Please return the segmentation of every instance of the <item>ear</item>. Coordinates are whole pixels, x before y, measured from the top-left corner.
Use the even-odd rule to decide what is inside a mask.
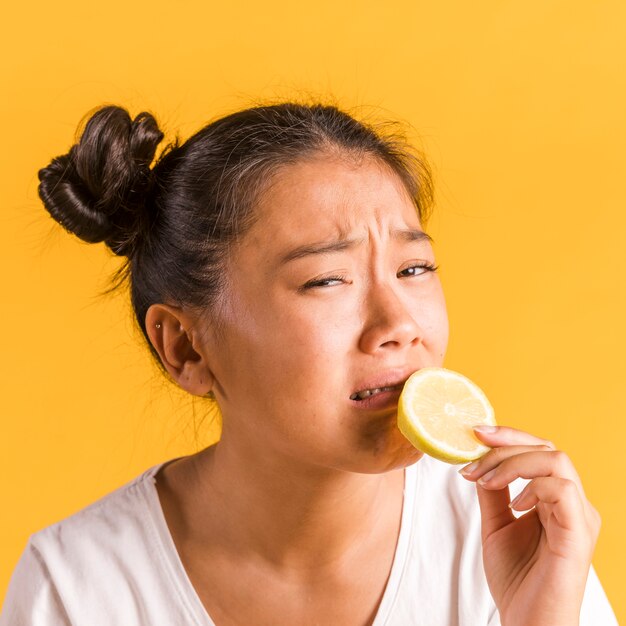
[[[164,366],[173,379],[184,389],[194,395],[203,396],[212,391],[215,380],[207,359],[207,348],[203,341],[203,329],[198,318],[176,307],[163,304],[152,304],[146,314],[146,330],[152,344],[158,353]]]

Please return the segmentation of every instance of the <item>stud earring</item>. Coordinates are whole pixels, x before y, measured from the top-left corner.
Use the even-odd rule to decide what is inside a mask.
[[[158,329],[162,328],[161,327],[161,324],[159,323],[158,323],[154,326]]]

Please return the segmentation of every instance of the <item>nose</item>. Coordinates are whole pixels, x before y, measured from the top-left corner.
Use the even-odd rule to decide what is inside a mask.
[[[365,312],[364,316],[365,322],[364,328],[360,337],[359,346],[362,351],[371,354],[380,353],[381,350],[395,350],[420,343],[423,338],[423,330],[417,321],[415,315],[416,311],[411,310],[407,301],[390,286],[378,282],[369,288],[364,304]]]

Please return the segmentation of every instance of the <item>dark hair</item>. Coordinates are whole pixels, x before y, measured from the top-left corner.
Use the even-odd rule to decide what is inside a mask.
[[[332,105],[286,102],[241,110],[211,122],[183,143],[178,139],[164,148],[151,171],[156,149],[164,136],[151,113],[143,112],[132,119],[125,108],[104,105],[90,117],[77,144],[39,171],[39,194],[49,214],[65,228],[87,242],[104,242],[116,255],[128,257],[126,263],[114,274],[112,291],[130,279],[131,300],[137,320],[154,358],[165,373],[159,357],[146,334],[145,317],[149,306],[157,302],[196,309],[213,306],[220,291],[224,257],[230,243],[242,235],[255,219],[254,206],[278,169],[319,153],[375,157],[399,177],[416,207],[420,220],[425,224],[432,202],[432,181],[427,163],[391,125],[370,126]]]

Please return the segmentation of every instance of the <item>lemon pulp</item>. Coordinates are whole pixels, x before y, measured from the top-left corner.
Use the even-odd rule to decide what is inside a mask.
[[[483,391],[474,383],[460,373],[445,368],[429,367],[417,371],[408,378],[399,397],[397,424],[402,434],[418,449],[442,461],[455,464],[468,462],[478,458],[491,449],[479,441],[473,432],[472,427],[481,424],[496,425],[494,411]]]

